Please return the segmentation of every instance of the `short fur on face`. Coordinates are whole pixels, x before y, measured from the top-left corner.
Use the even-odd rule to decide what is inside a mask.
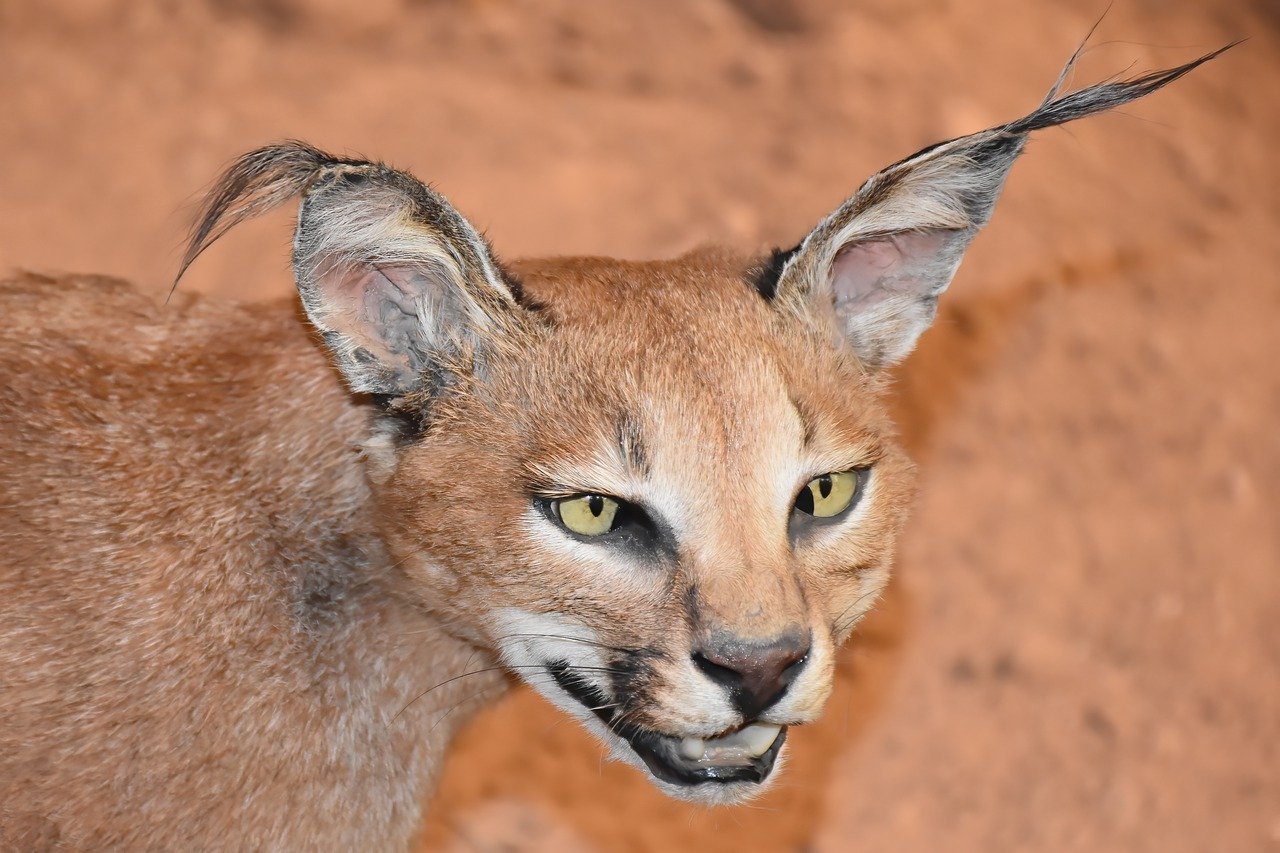
[[[403,450],[380,492],[388,518],[398,519],[391,540],[428,599],[446,600],[449,613],[471,626],[550,699],[594,724],[597,716],[545,675],[548,665],[564,664],[609,703],[613,720],[676,737],[712,737],[751,722],[734,709],[725,691],[698,671],[690,656],[698,646],[719,633],[758,643],[795,630],[814,638],[808,663],[782,699],[757,719],[783,725],[811,721],[830,690],[834,649],[871,605],[887,578],[892,547],[911,491],[911,466],[899,449],[879,398],[881,379],[867,373],[853,356],[782,315],[745,285],[746,259],[702,253],[667,262],[531,262],[515,267],[527,295],[542,305],[541,320],[522,330],[514,357],[487,362],[483,384],[434,400],[430,429]],[[539,495],[606,493],[643,508],[664,534],[651,547],[578,541],[535,507]],[[792,508],[799,490],[816,475],[858,468],[871,472],[859,504],[838,527],[796,532]],[[685,796],[732,798],[725,785],[713,785]],[[611,733],[620,756],[631,751]]]

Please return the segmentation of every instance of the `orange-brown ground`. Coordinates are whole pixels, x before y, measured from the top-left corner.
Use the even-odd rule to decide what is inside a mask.
[[[428,825],[424,850],[1259,850],[1280,848],[1280,247],[1280,111],[1280,14],[1274,0],[1119,0],[1077,77],[1084,83],[1129,66],[1170,65],[1241,35],[1252,41],[1145,103],[1036,139],[900,383],[902,423],[922,468],[922,489],[890,595],[843,656],[839,686],[823,723],[793,733],[791,765],[777,789],[749,809],[705,812],[665,800],[632,770],[601,763],[598,746],[533,695],[520,690],[477,720],[452,755]],[[0,4],[0,266],[116,273],[160,292],[172,274],[191,199],[236,152],[285,136],[387,159],[435,182],[510,256],[561,253],[667,256],[709,240],[752,246],[792,241],[876,168],[937,139],[990,126],[1032,106],[1100,9],[1100,3],[1038,0],[651,0],[647,3],[471,0],[228,0],[142,4],[116,0]],[[200,261],[182,286],[250,300],[287,291],[288,213],[235,233]]]

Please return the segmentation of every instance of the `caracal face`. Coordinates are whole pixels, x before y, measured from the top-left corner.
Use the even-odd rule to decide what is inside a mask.
[[[470,223],[441,196],[407,173],[368,161],[338,158],[297,142],[267,147],[241,157],[213,190],[183,266],[237,222],[301,194],[292,262],[302,304],[351,389],[379,404],[364,449],[385,532],[411,596],[455,634],[494,651],[519,677],[599,734],[618,756],[640,767],[669,793],[703,803],[738,802],[760,791],[777,769],[788,726],[815,720],[831,690],[835,650],[882,590],[911,486],[911,471],[880,403],[887,370],[905,357],[930,323],[967,246],[990,216],[1009,170],[1031,132],[1124,104],[1178,78],[1220,51],[1174,69],[1058,95],[1071,63],[1041,107],[1018,121],[930,147],[875,174],[793,248],[750,260],[710,251],[652,264],[577,258],[504,265]]]
[[[727,257],[695,256],[671,262],[640,264],[600,261],[577,273],[591,278],[590,294],[558,285],[555,262],[518,268],[527,295],[549,317],[520,338],[511,357],[489,364],[483,390],[451,398],[436,414],[442,422],[404,452],[382,492],[403,533],[394,546],[410,558],[405,564],[427,600],[445,600],[535,689],[603,736],[618,756],[648,770],[666,789],[692,799],[725,802],[756,794],[772,772],[785,740],[785,727],[815,720],[831,690],[835,649],[873,602],[887,579],[889,563],[912,473],[879,403],[879,382],[850,354],[771,306],[750,282],[748,265]],[[601,536],[576,533],[557,513],[557,498],[597,495],[617,503],[622,519]],[[825,518],[797,508],[813,480],[832,473],[842,475],[849,500]]]

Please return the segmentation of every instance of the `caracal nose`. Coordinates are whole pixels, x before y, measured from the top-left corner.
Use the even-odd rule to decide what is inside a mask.
[[[797,630],[767,641],[746,642],[734,637],[719,637],[701,645],[691,653],[694,664],[712,681],[726,688],[732,701],[747,722],[753,720],[779,700],[804,667],[810,650],[810,636]]]

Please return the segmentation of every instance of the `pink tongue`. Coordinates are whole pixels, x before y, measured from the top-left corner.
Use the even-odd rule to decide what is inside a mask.
[[[710,750],[698,763],[702,765],[719,767],[738,766],[746,766],[753,757],[740,749],[714,751]]]

